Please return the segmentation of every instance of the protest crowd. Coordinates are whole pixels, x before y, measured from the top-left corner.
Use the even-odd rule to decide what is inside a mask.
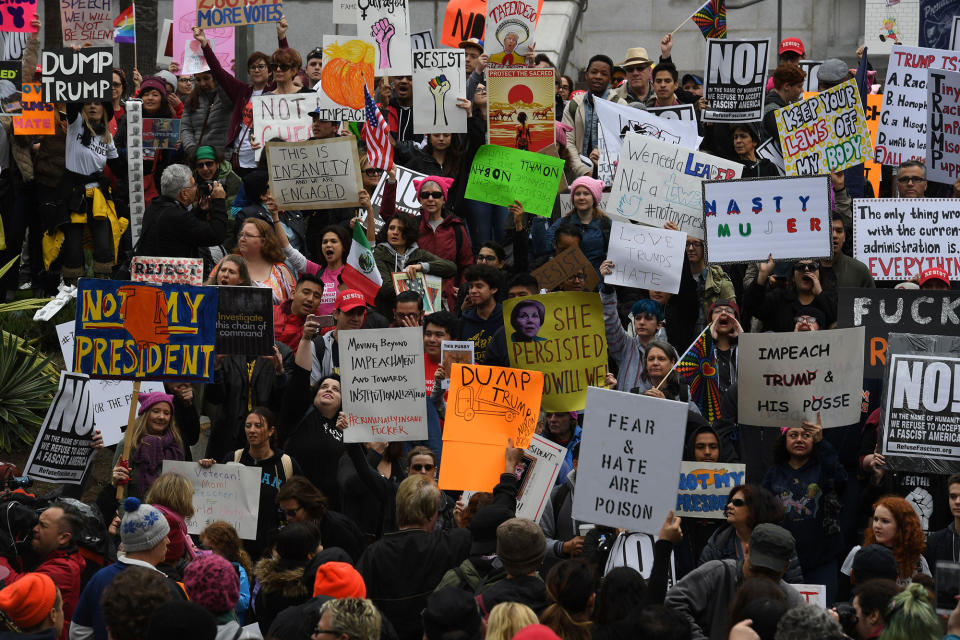
[[[113,47],[159,25],[137,23],[133,9],[102,12],[106,28],[73,32],[83,15],[62,13],[62,46],[43,47],[39,17],[26,13],[22,59],[0,63],[18,96],[0,98],[0,157],[1,289],[8,302],[32,288],[38,324],[75,305],[75,318],[56,326],[65,366],[25,466],[0,465],[0,640],[246,640],[773,639],[960,640],[960,355],[959,336],[960,128],[958,55],[944,48],[920,47],[885,21],[880,38],[840,58],[824,58],[795,37],[737,40],[727,33],[723,0],[709,0],[690,17],[706,38],[706,61],[674,48],[674,33],[615,52],[592,40],[578,78],[563,75],[535,44],[538,2],[487,0],[485,38],[423,39],[402,0],[333,15],[335,22],[356,24],[356,34],[287,41],[294,12],[256,2],[239,12],[183,5],[197,17],[172,36],[173,60],[124,73]],[[232,31],[276,28],[277,48],[232,60]]]

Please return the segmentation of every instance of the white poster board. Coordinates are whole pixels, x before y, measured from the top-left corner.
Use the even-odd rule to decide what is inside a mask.
[[[559,469],[567,453],[567,449],[535,433],[528,448],[524,451],[523,460],[524,469],[517,497],[516,517],[526,518],[538,523],[542,515],[549,496],[555,484]]]
[[[952,184],[960,177],[960,73],[949,71],[929,70],[927,84],[926,161],[927,176],[928,181]]]
[[[146,209],[143,175],[143,129],[142,102],[138,100],[128,100],[124,103],[127,127],[127,138],[128,188],[131,238],[132,246],[136,247],[141,235],[144,214]]]
[[[418,134],[441,133],[461,133],[467,131],[467,112],[457,106],[457,98],[466,98],[465,87],[465,51],[461,49],[428,49],[412,51],[413,71],[412,79],[413,87],[413,101],[416,106],[413,110],[414,132]]]
[[[771,253],[774,259],[829,258],[831,254],[831,220],[829,191],[832,187],[829,176],[815,176],[749,179],[734,181],[708,181],[703,183],[707,262],[715,264],[753,262],[764,262]]]
[[[647,111],[597,98],[595,104],[598,122],[603,128],[603,133],[608,152],[615,161],[619,155],[626,135],[630,132],[657,139],[666,143],[696,149],[700,142],[695,121],[683,120],[660,117]]]
[[[399,211],[416,216],[420,216],[420,204],[418,198],[418,192],[414,185],[413,180],[423,178],[427,175],[407,168],[400,165],[394,165],[397,181],[395,206]],[[378,213],[383,199],[383,192],[388,176],[387,172],[383,172],[377,185],[371,197],[371,202]],[[377,220],[379,230],[380,219],[378,214]]]
[[[686,403],[592,387],[588,391],[572,516],[578,520],[657,535],[668,513],[676,504],[676,495],[663,486],[663,480],[677,477],[680,469],[688,408]]]
[[[815,423],[819,411],[824,428],[840,427],[858,423],[860,419],[863,375],[864,327],[787,333],[745,333],[740,336],[738,347],[738,423],[769,427],[799,427],[803,421]]]
[[[767,64],[770,40],[741,40],[709,38],[707,44],[703,91],[707,104],[701,113],[702,122],[717,122],[736,123],[755,122],[763,119],[763,110],[766,92]]]
[[[391,0],[387,2],[373,2],[361,0],[356,3],[356,15],[357,33],[359,37],[373,40],[375,46],[375,76],[394,76],[411,75],[411,47],[409,9],[407,0]]]
[[[357,0],[333,0],[333,16],[332,20],[334,24],[357,24]]]
[[[663,107],[648,107],[647,111],[665,119],[684,121],[696,122],[697,119],[694,106],[691,104],[682,104]]]
[[[420,32],[411,33],[411,46],[412,50],[434,49],[435,48],[432,29],[428,29]]]
[[[262,146],[255,151],[258,160],[266,144],[271,140],[278,137],[288,142],[305,141],[312,136],[312,119],[311,112],[318,107],[319,94],[311,93],[297,93],[293,94],[265,95],[250,97],[253,115],[253,139]]]
[[[48,482],[80,485],[94,453],[90,446],[94,429],[93,411],[88,390],[89,379],[86,375],[62,371],[60,377],[58,389],[50,405],[34,442],[33,447],[24,468],[24,473],[31,478]]]
[[[825,609],[827,608],[826,586],[818,584],[792,584],[791,586],[801,594],[807,604],[815,604]]]
[[[675,515],[686,518],[706,518],[719,519],[724,518],[728,496],[733,488],[744,485],[746,465],[737,463],[683,461],[681,465],[678,493]]]
[[[255,540],[257,536],[257,524],[259,513],[260,491],[262,470],[258,467],[242,465],[236,463],[216,464],[206,469],[196,462],[163,460],[163,473],[172,472],[186,477],[193,486],[193,498],[194,516],[186,520],[189,535],[199,535],[207,525],[219,519],[232,524],[242,540]]]
[[[636,225],[613,220],[611,228],[607,259],[614,263],[613,273],[604,277],[604,283],[642,289],[650,289],[675,294],[679,291],[687,233],[643,225]]]
[[[339,331],[339,335],[343,413],[347,416],[348,428],[344,430],[344,443],[401,440],[425,440],[428,435],[424,373],[423,335],[420,327],[393,328]]]
[[[863,42],[868,45],[870,53],[885,55],[899,48],[917,46],[919,40],[920,24],[920,0],[864,0],[864,19]]]

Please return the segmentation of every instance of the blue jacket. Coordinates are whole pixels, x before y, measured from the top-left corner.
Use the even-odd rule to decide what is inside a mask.
[[[580,247],[583,252],[595,269],[599,270],[600,265],[606,256],[611,226],[611,220],[606,217],[599,218],[595,217],[586,225],[582,224],[575,212],[556,220],[547,231],[547,241],[552,248],[556,231],[561,224],[568,223],[572,224],[580,229],[583,236]]]

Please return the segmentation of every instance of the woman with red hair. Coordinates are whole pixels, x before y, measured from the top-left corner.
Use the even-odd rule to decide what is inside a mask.
[[[910,584],[912,576],[918,573],[932,575],[926,560],[922,555],[926,545],[924,534],[920,520],[910,503],[901,497],[893,496],[885,496],[877,501],[874,505],[872,524],[865,533],[863,546],[878,544],[891,548],[898,567],[898,584],[902,587]],[[842,565],[841,572],[846,575],[850,575],[855,555],[862,547],[856,546],[850,552]]]

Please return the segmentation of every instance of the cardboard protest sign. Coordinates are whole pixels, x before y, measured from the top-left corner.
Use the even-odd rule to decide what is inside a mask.
[[[114,22],[119,10],[119,0],[100,0],[93,2],[86,0],[59,0],[61,22],[62,40],[65,47],[75,46],[91,47],[108,46],[112,47],[114,43]],[[26,28],[22,31],[33,31],[29,26],[29,20],[25,20]],[[33,8],[35,15],[36,9],[34,1]]]
[[[541,406],[541,396],[544,386],[544,375],[536,371],[478,365],[453,364],[443,434],[443,457],[439,480],[439,488],[490,491],[497,483],[500,475],[504,470],[504,451],[510,438],[516,447],[527,448],[535,432]]]
[[[62,371],[59,386],[38,433],[25,467],[25,475],[34,479],[64,484],[80,484],[94,453],[90,446],[93,435],[93,411],[87,386],[89,378],[85,375]]]
[[[467,198],[509,207],[516,200],[522,204],[526,212],[545,217],[551,217],[564,164],[562,160],[545,155],[492,144],[480,146],[474,157],[465,192]]]
[[[203,279],[203,260],[199,258],[180,258],[135,256],[131,262],[131,280],[135,282],[174,283],[198,286],[202,285]]]
[[[869,43],[870,53],[885,54],[905,46],[914,47],[918,44],[920,8],[918,0],[864,0],[864,25],[863,32],[864,42]]]
[[[463,341],[441,340],[441,360],[440,365],[447,374],[441,381],[441,387],[445,389],[449,388],[450,379],[449,374],[451,372],[453,364],[466,364],[470,365],[474,364],[474,351],[475,343],[472,341]]]
[[[485,35],[486,0],[451,0],[446,4],[441,34],[441,44],[448,47],[457,48],[462,40],[475,38],[483,43]]]
[[[754,40],[711,39],[707,39],[707,51],[704,78],[703,94],[708,104],[700,113],[703,122],[753,122],[762,120],[766,88],[767,64],[770,39]]]
[[[111,100],[112,71],[114,64],[113,47],[87,47],[77,51],[70,48],[48,49],[41,51],[41,80],[44,102],[68,102],[77,103],[98,100]]]
[[[281,0],[234,0],[225,6],[223,0],[196,0],[197,22],[200,27],[205,29],[238,26],[279,22],[283,16],[283,5]]]
[[[252,286],[219,286],[217,320],[216,353],[225,355],[236,354],[273,356],[274,341],[272,293],[269,288]]]
[[[567,452],[567,449],[538,434],[534,434],[529,445],[524,452],[522,463],[523,467],[517,499],[516,517],[525,518],[539,522]]]
[[[30,23],[36,18],[37,10],[37,0],[3,0],[0,4],[0,31],[4,32],[29,33],[35,32]]]
[[[924,198],[916,199],[891,198],[887,199],[854,199],[854,220],[853,247],[854,257],[867,265],[875,280],[907,280],[930,267],[943,267],[953,279],[960,271],[960,261],[957,257],[960,242],[957,238],[957,225],[960,220],[960,199],[946,199]]]
[[[212,382],[213,376],[218,290],[213,287],[197,287],[175,284],[154,284],[82,278],[78,285],[75,339],[74,369],[95,378]]]
[[[804,421],[815,422],[819,411],[824,429],[859,423],[863,372],[863,327],[858,328],[786,333],[745,333],[740,336],[738,346],[738,423],[769,427],[797,427]]]
[[[894,471],[912,471],[940,474],[960,473],[960,351],[956,337],[891,333],[888,340],[888,364],[885,371],[880,422],[879,451],[885,458],[885,466]]]
[[[143,176],[143,147],[142,126],[143,122],[142,101],[130,99],[124,103],[127,128],[127,151],[128,189],[130,220],[130,226],[132,246],[136,246],[141,235],[146,206]]]
[[[703,201],[701,184],[703,180],[730,180],[740,177],[744,165],[714,156],[631,132],[626,136],[620,158],[619,167],[612,186],[607,214],[615,219],[661,227],[668,222],[674,222],[681,231],[700,239],[704,237]]]
[[[414,132],[419,134],[440,133],[458,133],[467,131],[467,112],[457,106],[457,97],[465,97],[465,52],[461,49],[431,49],[412,51],[413,69],[413,101],[418,107],[413,110]],[[432,111],[427,105],[433,104]]]
[[[682,104],[663,107],[648,107],[647,111],[665,119],[696,122],[697,119],[694,106],[691,104]]]
[[[856,83],[852,79],[800,102],[794,103],[774,111],[787,175],[813,175],[842,170],[862,163],[870,156],[872,150],[869,131]]]
[[[831,229],[829,191],[832,187],[829,176],[807,176],[803,177],[766,178],[731,181],[707,181],[703,183],[703,195],[705,222],[705,244],[709,262],[715,264],[765,261],[770,254],[776,259],[827,258],[831,255]]]
[[[357,5],[357,33],[359,37],[370,40],[376,44],[375,59],[375,76],[390,76],[411,75],[411,50],[409,8],[407,0],[392,0],[381,2],[366,0],[358,0]]]
[[[13,117],[14,135],[54,135],[56,131],[56,121],[55,104],[42,101],[42,83],[27,83],[22,85],[21,99],[23,106],[22,115]]]
[[[746,465],[734,463],[682,461],[680,471],[679,488],[675,511],[675,515],[683,517],[720,519],[725,517],[727,498],[732,488],[745,484]]]
[[[604,386],[607,369],[607,347],[601,302],[597,293],[562,292],[507,300],[503,306],[504,325],[510,366],[544,373],[543,404],[544,411],[580,411],[586,404],[587,386]]]
[[[926,86],[928,106],[926,128],[926,177],[930,181],[952,184],[960,177],[960,163],[957,159],[960,148],[960,73],[947,71],[929,70]]]
[[[555,101],[554,70],[538,68],[512,68],[494,69],[486,69],[488,105],[488,140],[489,144],[529,151],[538,151],[554,143],[554,117]]]
[[[348,207],[359,205],[358,193],[362,187],[360,172],[360,163],[355,140],[349,137],[301,142],[271,142],[266,145],[271,192],[279,205],[291,209],[310,210]]]
[[[572,516],[577,520],[648,533],[658,533],[669,511],[675,508],[678,497],[663,487],[656,479],[676,478],[680,470],[688,404],[653,397],[591,387],[588,391]]]
[[[193,38],[192,27],[198,24],[197,9],[197,0],[173,0],[173,9],[172,16],[176,17],[172,26],[172,58],[179,66],[178,74],[190,75],[209,70],[198,42]],[[232,75],[235,49],[235,29],[231,28],[210,29],[205,33],[211,48],[224,70]],[[232,3],[239,0],[231,0]]]
[[[568,279],[578,273],[583,272],[586,277],[585,288],[591,291],[595,290],[600,283],[599,275],[579,246],[571,246],[530,273],[537,281],[541,289],[551,291],[561,285]]]
[[[819,89],[818,74],[822,61],[804,60],[799,60],[798,64],[801,70],[805,72],[804,87],[804,92],[817,92]]]
[[[89,379],[86,385],[93,411],[94,428],[100,430],[105,446],[111,446],[123,440],[123,432],[128,423],[130,402],[132,398],[133,382],[126,380],[113,380]],[[74,348],[74,334],[75,322],[69,321],[56,326],[57,335],[64,361],[72,371]],[[164,392],[163,382],[141,382],[140,393]]]
[[[374,67],[376,52],[376,47],[372,40],[341,35],[323,35],[323,67],[317,107],[321,108],[320,119],[335,121],[364,122],[364,82],[372,97],[374,93]]]
[[[343,411],[347,417],[349,428],[344,430],[344,442],[423,440],[427,438],[426,400],[423,375],[424,370],[423,337],[421,327],[392,328],[359,330],[344,330],[339,333],[341,377],[343,389]]]
[[[489,57],[491,68],[515,66],[524,66],[526,63],[524,55],[535,40],[535,30],[539,15],[538,0],[488,0],[484,42],[484,51]],[[540,7],[543,1],[539,0]]]
[[[356,24],[357,18],[357,0],[333,0],[333,24]]]
[[[418,50],[435,49],[432,29],[413,33],[410,34],[412,51]]]
[[[180,140],[180,119],[172,118],[145,118],[143,121],[143,142],[145,147],[162,150],[175,149]]]
[[[685,232],[613,221],[611,229],[607,258],[615,264],[613,273],[604,277],[604,283],[642,289],[650,289],[675,294],[679,292],[681,272],[683,267],[683,258],[687,236]]]
[[[598,122],[603,129],[602,136],[613,161],[620,156],[623,143],[628,133],[632,132],[643,136],[655,138],[666,143],[696,149],[700,141],[695,120],[676,119],[651,115],[650,110],[643,110],[601,99],[596,97],[594,101]]]
[[[256,540],[260,498],[261,468],[231,463],[214,465],[206,469],[195,462],[163,460],[163,473],[173,472],[186,477],[193,486],[193,499],[194,515],[186,520],[188,534],[198,535],[212,522],[222,520],[232,525],[242,540]]]
[[[394,165],[397,183],[395,205],[397,210],[412,215],[420,215],[420,207],[417,188],[413,185],[413,180],[423,178],[426,174],[411,170],[400,165]],[[388,176],[387,172],[382,172],[378,183],[371,197],[371,202],[378,214],[382,202],[383,192]]]
[[[288,142],[305,141],[312,136],[312,119],[311,112],[317,108],[319,95],[314,93],[296,93],[294,94],[279,94],[252,96],[251,101],[253,120],[253,139],[268,147],[268,141],[278,137]],[[261,150],[257,152],[258,159]]]
[[[10,114],[19,114],[22,112],[21,65],[21,61],[17,60],[10,60],[6,61],[0,61],[0,113],[5,115]]]

